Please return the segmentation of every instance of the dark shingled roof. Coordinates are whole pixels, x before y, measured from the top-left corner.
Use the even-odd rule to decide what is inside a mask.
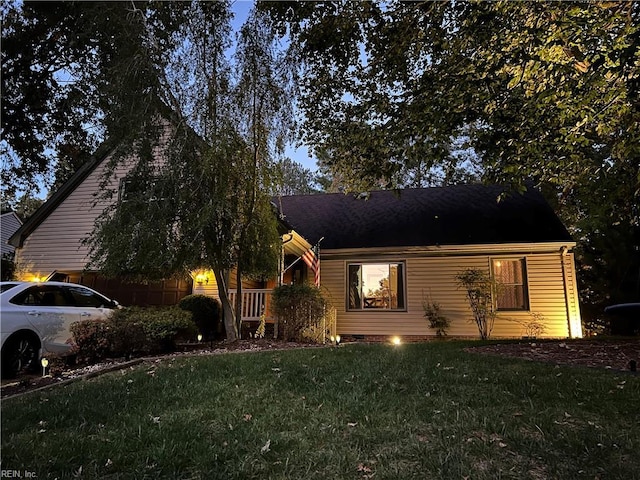
[[[474,244],[528,243],[560,241],[572,241],[569,233],[540,193],[530,188],[524,194],[510,193],[498,203],[498,195],[508,191],[505,187],[480,185],[459,185],[454,186],[392,191],[376,191],[359,195],[330,194],[286,196],[275,199],[274,203],[284,216],[283,221],[313,244],[323,237],[322,249],[407,246],[465,245]]]

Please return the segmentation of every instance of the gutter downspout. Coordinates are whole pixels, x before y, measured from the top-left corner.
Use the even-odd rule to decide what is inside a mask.
[[[567,275],[565,262],[565,258],[568,252],[568,247],[563,245],[560,249],[560,259],[562,271],[562,277],[564,290],[565,304],[565,308],[567,317],[569,337],[574,338],[579,337],[573,332],[572,325],[571,304],[569,300],[569,288],[567,279]]]

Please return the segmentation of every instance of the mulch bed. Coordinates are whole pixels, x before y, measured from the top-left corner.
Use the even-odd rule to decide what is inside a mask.
[[[554,341],[531,341],[500,343],[465,348],[465,351],[486,354],[566,365],[583,366],[621,371],[630,371],[630,361],[640,362],[640,339],[618,339],[602,341],[586,340]],[[92,377],[113,370],[125,368],[133,368],[134,364],[151,359],[140,359],[129,361],[122,359],[114,359],[99,364],[83,366],[63,372],[59,377],[28,375],[14,381],[3,381],[0,390],[0,397],[4,398],[36,390],[54,385],[58,385]],[[263,340],[244,340],[232,343],[218,342],[205,347],[197,346],[185,347],[183,351],[156,357],[152,359],[189,355],[211,355],[242,352],[318,347],[314,345],[261,339]]]
[[[467,348],[466,351],[516,358],[522,358],[534,361],[542,361],[561,365],[580,366],[617,370],[630,370],[631,362],[640,363],[640,339],[608,339],[606,340],[532,341],[525,342],[493,344]]]

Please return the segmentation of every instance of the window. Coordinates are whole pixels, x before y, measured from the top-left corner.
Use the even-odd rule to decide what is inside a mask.
[[[347,264],[348,288],[348,310],[405,310],[404,263],[367,263],[365,264]]]
[[[131,177],[133,178],[124,178],[120,180],[119,189],[119,198],[121,202],[126,202],[134,200],[140,201],[151,202],[165,200],[166,193],[169,183],[165,180],[159,177],[152,177],[148,179]]]
[[[492,264],[492,269],[496,287],[495,301],[497,310],[529,310],[526,277],[526,263],[523,257],[518,259],[493,259]]]
[[[61,289],[57,286],[45,285],[39,285],[28,288],[10,300],[10,303],[28,306],[61,306],[68,306],[70,303]]]
[[[80,287],[65,287],[66,291],[70,294],[74,301],[75,306],[86,308],[84,307],[98,308],[107,307],[110,302],[105,298],[87,289]]]

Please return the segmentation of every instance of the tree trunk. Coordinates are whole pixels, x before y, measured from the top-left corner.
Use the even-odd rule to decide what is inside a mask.
[[[224,326],[225,324],[226,337],[228,341],[232,342],[237,341],[239,337],[236,325],[233,308],[229,299],[227,284],[227,275],[222,271],[214,270],[218,289],[218,294],[222,305]]]
[[[236,268],[236,281],[237,287],[236,287],[235,310],[235,323],[238,335],[237,339],[240,339],[242,334],[241,328],[242,322],[242,286],[241,269],[239,263]]]

